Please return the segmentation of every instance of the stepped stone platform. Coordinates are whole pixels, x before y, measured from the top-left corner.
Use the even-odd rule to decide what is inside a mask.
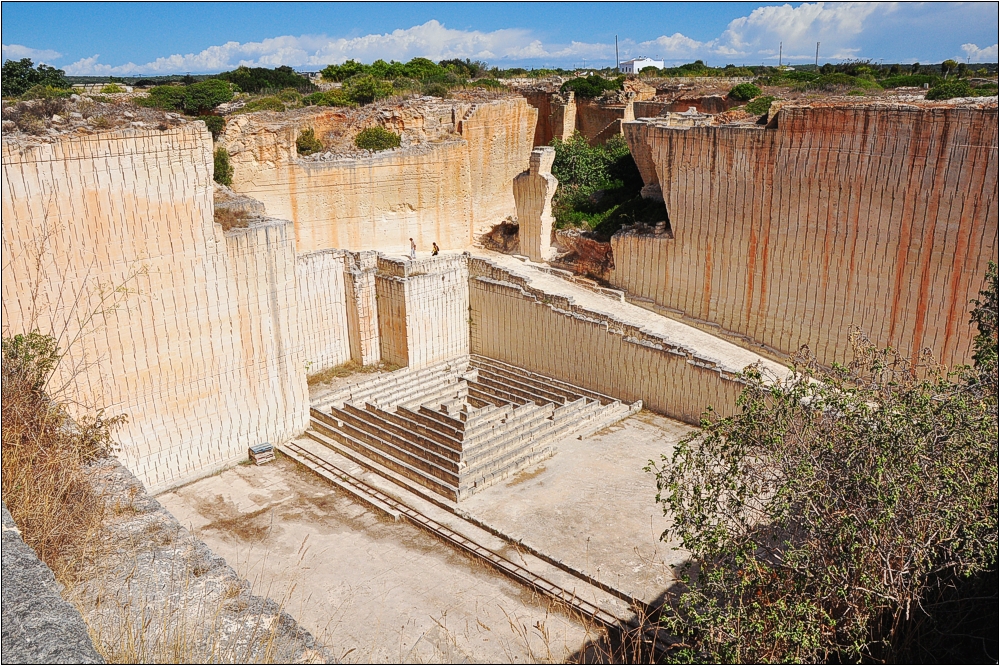
[[[312,406],[309,437],[354,460],[361,456],[396,482],[416,483],[455,503],[531,464],[552,455],[551,443],[566,436],[589,434],[639,411],[643,403],[625,404],[613,398],[495,360],[475,355],[457,358],[418,370],[404,369],[346,387]]]

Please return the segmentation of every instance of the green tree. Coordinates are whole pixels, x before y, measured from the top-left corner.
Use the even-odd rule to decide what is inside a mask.
[[[71,87],[66,78],[65,71],[43,64],[34,67],[31,59],[25,58],[17,61],[6,60],[0,73],[0,86],[4,98],[20,96],[34,86],[39,85],[62,89],[67,89]]]
[[[742,101],[748,101],[756,97],[759,97],[762,93],[761,89],[752,83],[742,83],[735,86],[729,91],[728,96],[734,99]]]
[[[199,120],[203,121],[210,132],[212,134],[213,140],[217,140],[219,136],[224,129],[225,125],[225,120],[222,116],[212,115],[203,115],[198,117]]]
[[[947,59],[941,63],[941,71],[945,78],[947,78],[948,74],[953,71],[957,68],[957,62],[951,59]]]
[[[324,80],[335,82],[342,82],[349,78],[366,73],[367,66],[352,59],[350,59],[340,65],[329,65],[321,71],[321,75]]]
[[[183,108],[186,92],[185,87],[179,86],[164,85],[162,86],[156,86],[150,89],[146,98],[137,98],[136,103],[142,106],[145,106],[170,110],[179,110]]]
[[[973,90],[966,81],[960,80],[953,80],[941,82],[929,90],[925,97],[929,100],[943,100],[961,97],[966,97],[973,96]]]
[[[219,105],[232,100],[234,96],[233,87],[229,82],[219,79],[210,79],[186,87],[183,100],[183,108],[185,112],[195,115],[204,114]]]
[[[355,145],[359,148],[373,152],[385,150],[399,147],[401,143],[399,135],[380,126],[372,126],[361,131],[355,138]]]
[[[218,183],[227,187],[232,185],[232,179],[234,172],[234,168],[231,163],[229,154],[226,148],[222,147],[217,147],[214,152],[214,164],[213,179]]]
[[[949,615],[996,613],[996,583],[969,594],[970,581],[996,570],[998,517],[997,322],[997,283],[995,264],[971,318],[979,325],[974,366],[945,371],[926,356],[914,363],[892,350],[876,347],[857,331],[852,336],[856,359],[848,366],[821,369],[804,347],[787,378],[775,378],[753,365],[740,375],[745,384],[733,416],[722,418],[709,407],[700,430],[681,440],[670,457],[648,467],[656,473],[658,499],[672,523],[662,537],[676,539],[692,556],[664,622],[683,640],[676,658],[727,662],[832,661],[936,659],[934,650],[949,650],[966,630],[952,627],[952,638],[935,645],[936,633],[947,633],[934,606],[948,594],[958,598]],[[969,608],[981,593],[987,597],[977,610]]]
[[[316,86],[307,78],[294,72],[293,68],[286,66],[281,66],[273,69],[258,67],[239,66],[237,69],[219,74],[216,78],[231,82],[237,87],[239,91],[250,93],[260,93],[266,91],[290,89],[305,92],[311,92],[316,90]]]
[[[313,128],[308,128],[301,131],[296,140],[296,146],[298,154],[306,156],[323,151],[323,145],[316,136]]]
[[[393,88],[391,83],[377,78],[369,73],[346,80],[343,85],[343,90],[349,99],[359,104],[364,105],[389,96],[393,94]]]

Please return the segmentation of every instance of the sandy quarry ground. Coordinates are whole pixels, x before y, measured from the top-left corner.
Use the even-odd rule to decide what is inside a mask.
[[[493,662],[564,661],[573,657],[597,633],[552,603],[461,554],[434,537],[405,522],[392,522],[283,456],[267,466],[239,466],[157,497],[165,507],[253,584],[256,593],[269,595],[327,646],[330,653],[348,662]],[[559,441],[557,455],[459,504],[476,518],[603,581],[649,602],[661,596],[672,579],[669,566],[684,557],[657,539],[667,522],[653,501],[656,489],[652,475],[641,471],[648,460],[666,452],[690,427],[646,412],[582,440]]]

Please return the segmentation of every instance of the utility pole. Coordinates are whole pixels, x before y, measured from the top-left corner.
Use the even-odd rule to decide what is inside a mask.
[[[815,61],[815,65],[818,70],[818,62],[820,47],[820,42],[817,42],[816,53]]]
[[[782,64],[782,49],[783,43],[779,41],[779,69],[781,68]]]
[[[616,53],[616,73],[620,68],[620,63],[618,45],[618,37],[617,33],[615,37]]]

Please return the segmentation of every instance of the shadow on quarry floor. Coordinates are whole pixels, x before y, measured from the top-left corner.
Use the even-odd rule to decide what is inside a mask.
[[[393,522],[352,498],[284,456],[263,467],[241,465],[158,497],[161,503],[244,576],[261,586],[336,656],[348,662],[519,662],[597,660],[610,643],[560,606],[485,567],[407,522]],[[665,521],[654,502],[655,486],[652,476],[641,471],[648,460],[666,452],[689,428],[682,424],[644,412],[586,438],[559,441],[557,455],[459,504],[463,510],[556,559],[649,602],[661,597],[671,579],[669,565],[680,557],[657,540]]]

